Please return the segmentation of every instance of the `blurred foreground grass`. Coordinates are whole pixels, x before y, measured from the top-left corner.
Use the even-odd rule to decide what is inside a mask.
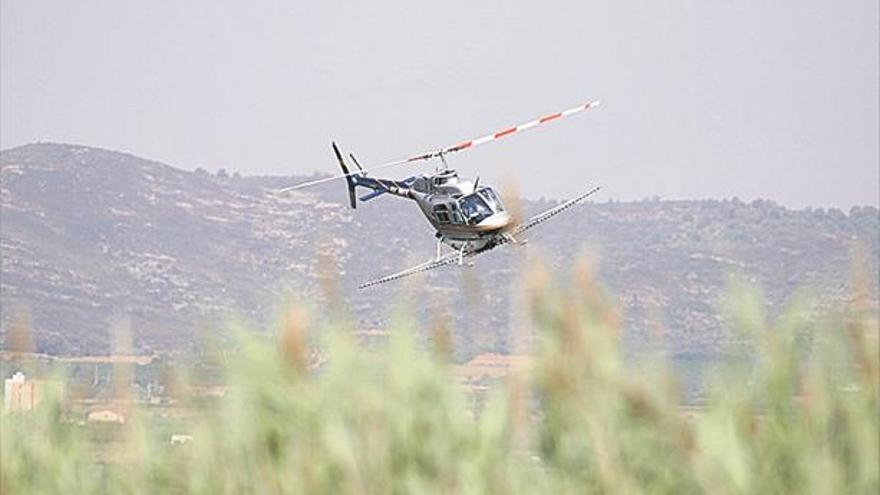
[[[749,358],[719,371],[703,409],[683,411],[674,373],[661,361],[625,366],[618,350],[619,317],[587,275],[581,274],[564,290],[536,269],[529,284],[530,308],[539,339],[529,368],[516,367],[480,402],[459,383],[450,366],[448,333],[438,324],[430,350],[418,345],[406,317],[393,326],[388,342],[366,348],[353,340],[350,327],[338,321],[309,327],[304,312],[293,307],[280,323],[276,342],[242,335],[240,350],[224,364],[231,393],[184,423],[193,441],[171,446],[166,432],[132,405],[131,420],[117,427],[118,446],[104,453],[91,431],[65,418],[65,399],[51,401],[29,414],[9,414],[2,417],[2,493],[353,493],[829,493],[878,494],[878,326],[876,310],[860,302],[868,298],[857,292],[853,305],[820,320],[795,307],[769,324],[753,291],[733,289],[726,304],[731,327],[744,333]],[[328,359],[316,370],[310,368],[310,349],[318,344]]]

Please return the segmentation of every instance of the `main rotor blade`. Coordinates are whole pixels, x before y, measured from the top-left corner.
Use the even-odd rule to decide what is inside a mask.
[[[542,124],[548,123],[563,117],[572,115],[600,105],[600,100],[595,100],[554,114],[549,114],[522,124],[504,129],[478,138],[464,141],[435,151],[427,152],[404,159],[396,160],[365,168],[355,173],[342,174],[315,180],[281,189],[277,192],[285,192],[312,186],[357,174],[370,172],[398,165],[431,159],[450,153],[461,151],[494,141],[518,132],[527,130]]]
[[[345,174],[340,174],[329,177],[323,178],[284,188],[277,190],[281,193],[308,187],[354,175],[362,174],[389,167],[406,163],[415,160],[407,159],[386,163],[360,170],[357,172]]]

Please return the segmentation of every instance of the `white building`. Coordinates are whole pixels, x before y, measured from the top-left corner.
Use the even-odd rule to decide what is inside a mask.
[[[16,372],[13,377],[5,380],[4,389],[4,412],[28,411],[33,409],[40,401],[40,395],[34,381],[25,379],[25,375],[20,372]]]

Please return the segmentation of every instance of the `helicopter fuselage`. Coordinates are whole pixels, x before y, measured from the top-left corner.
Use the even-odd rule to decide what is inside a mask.
[[[436,230],[436,237],[442,242],[456,249],[480,250],[497,241],[496,237],[503,234],[513,226],[513,218],[505,209],[499,197],[491,187],[480,187],[477,183],[460,179],[454,170],[445,170],[433,175],[427,175],[416,178],[409,189],[409,195],[417,204],[426,218]]]
[[[460,179],[454,170],[446,169],[431,175],[424,175],[399,181],[357,175],[353,177],[353,186],[362,186],[375,191],[360,199],[369,200],[386,193],[414,200],[426,218],[436,231],[435,235],[439,241],[457,250],[479,251],[494,246],[499,240],[514,224],[514,219],[505,209],[500,197],[491,187],[481,186],[476,182]]]

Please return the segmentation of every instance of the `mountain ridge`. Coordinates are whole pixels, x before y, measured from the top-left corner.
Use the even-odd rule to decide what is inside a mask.
[[[336,290],[349,308],[359,329],[384,327],[390,305],[409,284],[392,284],[372,290],[356,291],[357,283],[429,258],[434,252],[433,231],[416,210],[393,200],[371,202],[354,211],[347,208],[344,188],[335,184],[282,196],[272,190],[304,179],[296,176],[244,176],[186,170],[131,154],[81,145],[37,143],[0,151],[2,224],[2,335],[6,336],[17,308],[29,308],[38,350],[56,354],[91,354],[109,351],[109,328],[121,318],[130,319],[136,348],[148,352],[192,347],[202,326],[219,327],[235,313],[256,327],[269,324],[286,298],[315,301],[314,315],[324,318],[326,302]],[[597,275],[627,313],[628,338],[636,345],[647,340],[653,317],[668,327],[669,346],[677,352],[709,352],[728,340],[715,307],[732,271],[765,287],[770,306],[778,306],[803,287],[814,288],[823,304],[847,299],[853,248],[859,244],[876,263],[878,248],[878,215],[875,207],[790,210],[763,199],[745,203],[735,199],[587,203],[537,228],[526,252],[543,251],[550,267],[563,271],[585,244],[595,246],[603,259]],[[426,321],[438,313],[449,313],[454,321],[456,343],[462,356],[488,350],[508,351],[514,346],[512,329],[521,305],[509,287],[522,278],[522,249],[513,249],[481,256],[475,269],[437,271],[417,279],[416,315]],[[526,215],[551,207],[554,201],[521,201]]]

